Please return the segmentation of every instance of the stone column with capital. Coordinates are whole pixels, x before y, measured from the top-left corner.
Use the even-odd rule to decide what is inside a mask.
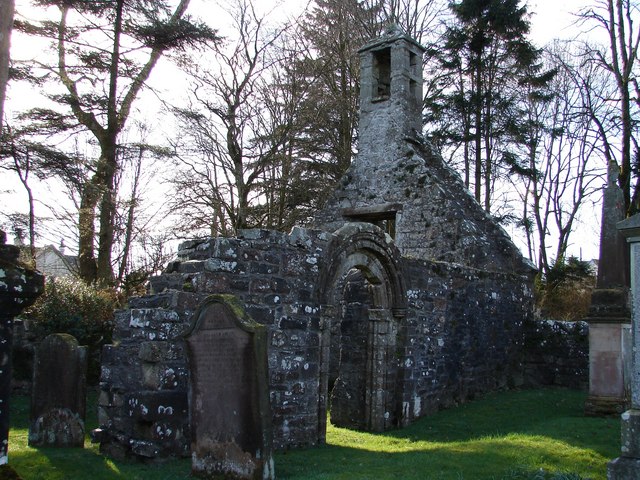
[[[608,480],[637,480],[640,476],[640,213],[618,223],[617,228],[630,244],[631,284],[631,308],[632,312],[631,335],[632,340],[630,376],[631,408],[622,414],[621,455],[608,464],[607,475]]]
[[[11,355],[13,319],[26,308],[31,305],[44,290],[44,277],[38,272],[25,267],[18,262],[19,248],[13,245],[6,245],[6,233],[0,229],[0,465],[6,464],[8,460],[9,406],[11,383]]]
[[[613,160],[609,165],[608,182],[603,194],[603,201],[600,243],[600,255],[596,287],[592,294],[590,309],[585,320],[589,325],[589,395],[585,404],[585,415],[602,415],[621,414],[628,406],[628,379],[625,372],[625,358],[629,353],[627,349],[630,325],[630,315],[628,297],[629,273],[628,247],[623,236],[616,227],[617,223],[625,218],[624,200],[622,192],[617,183],[620,168]]]

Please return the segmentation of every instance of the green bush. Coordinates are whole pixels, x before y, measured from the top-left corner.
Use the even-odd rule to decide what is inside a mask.
[[[95,384],[99,380],[100,362],[100,353],[102,346],[111,342],[113,327],[113,316],[114,310],[117,306],[117,297],[115,291],[87,285],[79,280],[67,278],[47,280],[44,294],[22,315],[30,320],[30,330],[38,342],[51,333],[67,333],[73,335],[80,344],[88,346],[88,380],[90,384]]]
[[[557,260],[546,275],[540,275],[536,280],[536,302],[538,309],[543,317],[557,320],[574,321],[583,319],[587,315],[591,301],[591,294],[595,285],[595,276],[589,263],[580,260],[575,257]]]

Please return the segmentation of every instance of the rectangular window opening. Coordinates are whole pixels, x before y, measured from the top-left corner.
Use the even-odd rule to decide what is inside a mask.
[[[403,210],[402,204],[390,203],[357,208],[350,208],[342,210],[342,216],[348,220],[371,223],[379,227],[388,234],[391,238],[396,239],[396,233],[397,213]]]
[[[386,48],[381,50],[373,52],[373,92],[372,92],[374,100],[383,100],[389,98],[391,86],[391,48]]]
[[[412,74],[415,75],[417,74],[418,60],[418,56],[415,52],[411,52],[409,53],[410,57],[410,69]]]

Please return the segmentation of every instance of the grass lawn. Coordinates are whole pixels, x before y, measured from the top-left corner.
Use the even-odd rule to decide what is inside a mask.
[[[405,429],[378,434],[367,434],[330,426],[327,433],[328,445],[317,448],[276,453],[276,476],[282,480],[390,479],[395,480],[457,480],[484,479],[491,480],[606,479],[606,462],[619,455],[620,421],[616,418],[586,418],[581,413],[586,393],[559,389],[495,393],[463,406],[430,416]],[[10,435],[9,464],[25,479],[132,479],[149,480],[189,478],[190,460],[171,461],[161,465],[115,462],[101,456],[96,446],[87,441],[85,449],[34,449],[27,446],[28,414],[28,398],[17,397],[12,400],[12,427]],[[90,429],[96,425],[95,414],[87,422]]]

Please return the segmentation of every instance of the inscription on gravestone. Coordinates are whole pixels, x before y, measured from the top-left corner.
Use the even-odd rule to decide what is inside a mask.
[[[73,336],[66,334],[53,334],[46,337],[39,346],[36,352],[31,403],[31,417],[28,441],[30,446],[84,447],[86,402],[86,374],[87,362],[86,347],[81,347]]]
[[[267,375],[266,336],[265,327],[256,323],[247,316],[233,296],[214,295],[208,298],[194,315],[190,331],[185,335],[190,369],[190,410],[192,462],[192,474],[206,478],[254,479],[274,479],[271,440],[271,415],[268,398]]]

